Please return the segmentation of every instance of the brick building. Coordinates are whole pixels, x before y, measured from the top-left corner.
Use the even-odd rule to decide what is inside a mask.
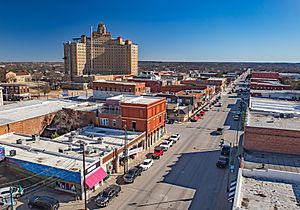
[[[272,79],[276,79],[278,80],[280,76],[281,75],[277,72],[273,72],[261,71],[252,71],[251,74],[251,78],[259,78]]]
[[[244,149],[252,151],[292,154],[299,155],[300,153],[300,111],[299,107],[300,103],[298,102],[260,98],[255,98],[251,97],[250,102],[250,110],[246,118],[244,137]]]
[[[35,100],[37,101],[28,101],[20,103],[7,105],[0,107],[0,135],[13,132],[30,135],[36,134],[40,135],[43,131],[52,121],[58,111],[63,109],[64,107],[68,107],[75,104],[75,102],[58,100],[46,101],[41,101]]]
[[[103,110],[99,110],[95,124],[105,127],[124,129],[125,125],[127,130],[138,131],[146,131],[146,140],[143,144],[143,148],[148,147],[159,140],[163,134],[165,130],[166,101],[165,98],[156,97],[136,96],[126,96],[122,95],[108,98]]]
[[[5,100],[11,100],[15,101],[22,100],[30,99],[29,86],[25,84],[18,84],[6,83],[2,83],[4,84],[0,84],[0,88],[1,86],[3,89],[3,95]]]
[[[136,95],[138,96],[146,92],[145,85],[145,83],[139,82],[134,82],[118,81],[112,80],[108,81],[102,80],[98,80],[100,81],[94,81],[93,84],[93,95],[94,99],[99,100],[103,100],[109,97],[125,94],[128,95]]]
[[[162,89],[162,82],[161,80],[151,79],[144,77],[133,77],[135,78],[128,79],[128,81],[133,82],[138,82],[142,83],[141,82],[145,84],[146,85],[144,86],[149,88],[151,93],[157,93],[161,91]]]
[[[251,82],[250,84],[250,88],[253,90],[290,90],[292,89],[290,85],[280,84],[282,83],[276,82],[270,82],[264,81],[266,82]]]
[[[215,86],[215,91],[217,92],[221,92],[225,91],[227,79],[226,78],[222,78],[215,77],[211,78],[206,78],[185,80],[181,81],[181,84],[197,86],[203,87],[204,86]]]

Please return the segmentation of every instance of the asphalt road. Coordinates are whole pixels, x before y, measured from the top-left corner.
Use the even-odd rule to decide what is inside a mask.
[[[167,125],[167,132],[172,133],[181,133],[181,139],[168,151],[164,155],[161,159],[155,161],[153,166],[147,171],[143,172],[142,176],[138,177],[133,184],[122,185],[122,191],[118,197],[111,201],[106,209],[190,209],[200,209],[223,210],[231,209],[231,204],[227,200],[227,184],[228,174],[226,169],[218,169],[215,164],[220,154],[219,145],[220,139],[222,138],[233,143],[236,141],[237,134],[236,130],[238,122],[233,120],[234,113],[230,111],[236,111],[237,108],[235,95],[231,94],[229,97],[225,95],[222,97],[223,107],[212,110],[206,113],[204,117],[196,122],[191,122],[180,124]],[[210,134],[218,127],[225,127],[223,136],[215,136]],[[230,179],[234,179],[234,174],[231,174]],[[239,131],[238,135],[242,134]]]

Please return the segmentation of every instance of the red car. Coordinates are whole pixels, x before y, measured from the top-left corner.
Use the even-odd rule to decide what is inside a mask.
[[[197,122],[197,121],[199,118],[196,114],[194,117],[189,120],[192,122]]]
[[[160,157],[161,156],[162,156],[164,152],[163,148],[159,147],[155,147],[154,149],[154,153],[153,153],[156,158],[159,159]]]
[[[205,111],[201,110],[200,113],[200,114],[202,117],[205,113]]]

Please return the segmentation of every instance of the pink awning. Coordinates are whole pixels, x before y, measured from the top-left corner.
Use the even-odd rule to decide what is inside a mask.
[[[100,167],[100,168],[97,169],[92,172],[91,174],[87,175],[86,180],[86,184],[88,188],[92,188],[93,187],[101,181],[107,176],[107,173],[103,170],[104,169]]]

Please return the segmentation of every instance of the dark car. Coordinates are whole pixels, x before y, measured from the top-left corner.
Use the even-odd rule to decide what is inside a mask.
[[[226,168],[226,167],[228,164],[228,157],[222,156],[220,156],[216,164],[217,167],[222,168]]]
[[[98,207],[103,207],[107,206],[108,203],[115,197],[117,197],[121,190],[121,187],[117,185],[110,185],[110,186],[106,188],[96,196],[95,202]]]
[[[222,149],[221,150],[221,155],[225,156],[229,156],[231,148],[230,145],[223,145]]]
[[[141,175],[142,171],[142,168],[138,167],[134,167],[129,170],[128,171],[124,176],[123,178],[126,184],[127,183],[133,183],[136,177]]]
[[[216,135],[222,135],[223,134],[223,130],[225,129],[222,128],[217,128],[216,133],[215,131]]]
[[[57,210],[59,207],[59,201],[54,198],[47,196],[34,196],[29,199],[28,206],[30,209],[35,208],[40,209]]]

